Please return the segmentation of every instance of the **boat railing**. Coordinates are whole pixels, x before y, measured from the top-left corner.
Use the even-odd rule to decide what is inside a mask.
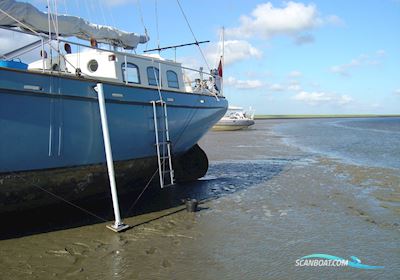
[[[215,70],[210,73],[204,72],[203,68],[197,69],[182,66],[171,60],[159,59],[152,56],[146,56],[120,51],[116,48],[110,49],[101,48],[96,45],[87,45],[82,43],[60,38],[51,37],[47,34],[34,33],[30,31],[0,26],[0,28],[13,32],[23,33],[32,36],[38,37],[40,39],[24,46],[0,55],[4,60],[12,60],[31,53],[36,50],[40,50],[41,67],[40,72],[58,72],[62,74],[72,74],[65,69],[73,69],[75,75],[98,80],[104,79],[104,77],[93,76],[87,73],[82,73],[81,69],[71,62],[61,50],[59,44],[64,43],[77,48],[77,55],[85,52],[85,49],[89,49],[107,52],[117,55],[122,56],[125,63],[129,58],[146,61],[151,63],[155,66],[161,65],[168,66],[175,66],[179,65],[182,70],[183,78],[185,86],[184,90],[188,93],[193,93],[210,95],[214,95],[217,97],[222,96],[222,91],[218,89],[221,88],[218,84],[222,83],[222,79],[216,74]],[[127,79],[116,80],[123,84],[129,85]],[[50,51],[50,55],[48,58],[46,50]],[[50,60],[50,67],[46,66]],[[52,61],[57,63],[53,65]],[[59,67],[63,65],[66,67]]]

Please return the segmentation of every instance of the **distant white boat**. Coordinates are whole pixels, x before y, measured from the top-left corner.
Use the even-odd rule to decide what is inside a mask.
[[[250,110],[246,111],[241,107],[232,107],[230,106],[227,111],[225,115],[213,126],[212,130],[217,131],[231,131],[243,129],[247,128],[255,124],[254,117],[254,111]]]

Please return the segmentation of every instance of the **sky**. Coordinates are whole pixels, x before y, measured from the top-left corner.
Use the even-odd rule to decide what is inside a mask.
[[[128,31],[144,34],[145,27],[151,39],[148,44],[138,47],[137,53],[153,48],[194,42],[208,40],[212,42],[201,45],[202,54],[196,46],[177,49],[177,60],[190,67],[216,68],[221,54],[221,31],[224,26],[224,94],[232,106],[251,107],[259,114],[400,114],[400,0],[326,0],[304,1],[275,1],[179,0],[191,28],[189,28],[176,0],[59,0],[58,12],[80,16],[94,23],[109,25]],[[15,39],[0,31],[0,51],[15,44]],[[44,11],[47,1],[40,0],[27,1]],[[166,58],[174,59],[175,54],[172,50],[160,53]]]

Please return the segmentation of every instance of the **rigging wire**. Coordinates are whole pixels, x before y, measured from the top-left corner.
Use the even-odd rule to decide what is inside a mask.
[[[99,22],[98,19],[99,14],[94,6],[94,4],[92,0],[87,0],[88,2],[88,6],[90,10],[91,11],[89,11],[91,15],[93,15],[92,21],[90,22],[96,23],[94,22]]]
[[[93,22],[89,8],[87,1],[89,0],[85,0],[82,2],[84,2],[87,15],[87,20],[88,18],[89,22]]]
[[[149,38],[148,31],[145,24],[142,10],[141,1],[139,0],[135,3],[137,3],[138,8],[141,22],[144,29],[145,34],[147,38]],[[148,48],[148,40],[146,43],[146,51]],[[135,53],[136,55],[136,50]]]
[[[102,14],[103,21],[105,25],[108,25],[108,23],[106,19],[103,6],[103,2],[100,2],[99,4],[100,8],[101,16]]]
[[[89,6],[91,11],[91,14],[95,15],[94,16],[93,23],[97,23],[101,22],[100,15],[102,13],[98,13],[98,9],[97,9],[96,5],[93,0],[90,0],[89,2]],[[98,5],[99,6],[101,7],[102,5],[102,1],[96,1],[96,3],[99,2]]]
[[[63,0],[64,4],[64,10],[66,15],[69,14],[68,11],[67,7],[66,0]]]
[[[112,26],[116,27],[116,23],[114,18],[113,13],[111,10],[110,6],[108,5],[106,5],[107,10],[107,14],[110,15],[111,22]]]
[[[75,4],[78,12],[79,11],[81,10],[80,5],[79,3],[81,2],[77,0],[75,0]]]
[[[181,5],[179,0],[176,0],[184,18],[189,28],[191,33],[192,33],[194,40],[195,38],[196,45],[197,45],[205,63],[209,71],[211,71],[211,68],[210,68],[206,58],[205,56],[193,31],[186,15]]]
[[[155,12],[156,24],[157,40],[157,47],[160,48],[160,40],[159,29],[158,12],[158,2],[159,1],[155,0]]]

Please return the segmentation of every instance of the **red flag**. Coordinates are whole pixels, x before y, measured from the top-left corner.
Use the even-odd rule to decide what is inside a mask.
[[[222,79],[223,75],[222,60],[223,59],[221,59],[218,66],[218,74]]]

